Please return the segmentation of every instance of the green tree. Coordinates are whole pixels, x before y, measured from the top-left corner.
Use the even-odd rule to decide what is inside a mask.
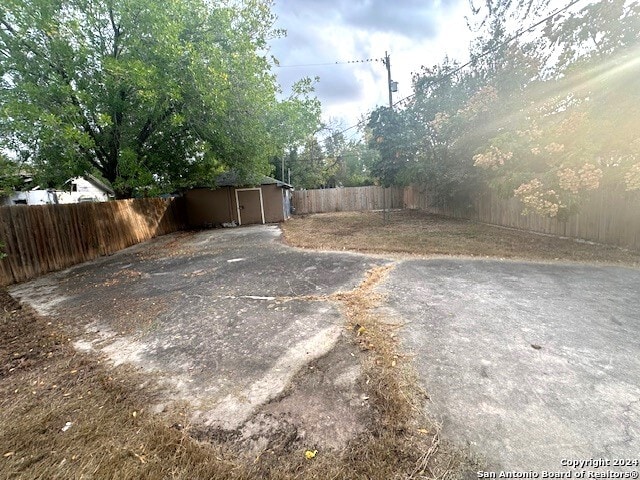
[[[209,183],[222,169],[235,168],[241,175],[270,172],[268,158],[279,154],[284,142],[272,120],[280,114],[289,120],[288,106],[304,107],[309,91],[288,102],[277,102],[278,87],[265,52],[268,38],[281,33],[272,29],[271,0],[214,3],[203,0],[178,0],[162,4],[149,0],[5,0],[0,7],[0,135],[7,149],[30,152],[30,160],[49,183],[55,184],[68,177],[88,170],[98,172],[114,186],[119,197]]]
[[[540,36],[523,35],[515,39],[505,26],[525,18],[539,19],[545,17],[552,6],[548,0],[486,0],[476,8],[475,26],[480,35],[470,51],[471,64],[463,70],[446,59],[440,64],[414,75],[414,94],[406,105],[393,111],[383,107],[371,113],[367,132],[369,145],[381,153],[373,171],[382,183],[417,183],[424,186],[435,202],[464,204],[485,183],[505,196],[517,196],[529,210],[553,217],[565,218],[578,210],[585,196],[602,185],[640,191],[640,142],[638,119],[640,115],[640,64],[637,59],[640,48],[640,1],[603,0],[562,12],[548,20]]]
[[[289,150],[285,156],[285,163],[291,174],[291,183],[297,188],[305,188],[310,189],[371,185],[375,182],[371,176],[371,166],[377,158],[377,152],[369,149],[360,141],[347,141],[342,132],[333,130],[322,142],[314,135],[309,136],[304,144],[295,146]],[[331,128],[324,125],[323,129],[331,132]]]
[[[421,134],[420,125],[413,123],[407,112],[394,110],[387,107],[380,107],[371,113],[366,128],[365,134],[368,148],[377,150],[378,154],[371,166],[371,174],[383,186],[387,187],[391,185],[403,183],[401,176],[415,159],[415,139]]]
[[[0,153],[0,197],[7,195],[16,189],[20,185],[19,166],[17,162],[7,159]]]
[[[292,184],[297,188],[305,188],[310,189],[326,187],[330,173],[327,168],[326,159],[324,152],[318,140],[315,136],[310,136],[300,149],[294,148],[290,153],[286,163],[291,170]]]
[[[435,202],[455,201],[464,205],[468,204],[469,191],[476,185],[478,176],[471,159],[471,153],[482,136],[488,106],[494,102],[493,90],[478,88],[482,83],[478,76],[461,73],[457,64],[446,61],[439,65],[424,69],[413,78],[414,94],[406,107],[392,111],[385,107],[381,107],[371,115],[368,127],[369,146],[380,151],[379,161],[373,166],[373,172],[383,185],[398,184],[419,184],[425,187]]]
[[[341,187],[355,187],[360,186],[373,185],[375,180],[372,176],[372,166],[378,162],[378,152],[369,148],[361,141],[346,141],[341,133],[329,138],[330,145],[326,145],[326,153],[333,172],[328,182],[331,185]]]
[[[478,78],[459,72],[456,64],[450,64],[446,59],[443,64],[423,71],[414,77],[414,87],[416,94],[407,108],[406,114],[410,119],[410,123],[419,134],[414,137],[412,150],[415,155],[414,159],[402,175],[404,183],[417,182],[424,185],[435,203],[452,202],[463,205],[468,205],[469,193],[476,185],[477,176],[471,163],[469,154],[482,136],[483,127],[486,123],[486,113],[488,106],[494,102],[493,90],[479,88],[480,82]]]
[[[304,145],[307,140],[322,128],[320,119],[321,113],[321,105],[318,99],[313,96],[314,84],[319,78],[304,78],[292,85],[292,92],[289,97],[279,103],[272,113],[268,123],[270,127],[275,143],[281,146],[277,156],[271,158],[272,169],[281,180],[287,182],[288,178],[287,170],[295,161],[299,149]],[[293,158],[293,163],[286,159]]]

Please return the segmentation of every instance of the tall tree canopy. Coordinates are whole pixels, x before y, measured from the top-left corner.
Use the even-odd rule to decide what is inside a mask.
[[[93,170],[111,182],[120,198],[151,191],[167,191],[209,182],[223,169],[233,168],[242,175],[256,172],[269,173],[269,159],[316,129],[321,111],[308,82],[300,84],[290,98],[278,102],[278,84],[269,69],[271,61],[267,53],[267,40],[280,32],[274,30],[270,0],[211,2],[204,0],[176,0],[169,2],[141,0],[4,0],[0,7],[0,145],[19,154],[36,167],[43,183],[58,184],[70,176]],[[282,130],[296,133],[284,138]]]
[[[602,0],[574,6],[548,18],[540,28],[514,39],[510,24],[534,23],[562,5],[546,0],[479,0],[471,3],[475,14],[470,23],[480,34],[470,51],[471,64],[463,69],[447,60],[431,68],[424,68],[414,76],[414,94],[401,106],[395,109],[381,108],[371,114],[368,125],[369,145],[380,151],[380,164],[374,170],[387,183],[421,183],[438,199],[467,203],[470,194],[486,183],[501,194],[519,198],[527,210],[560,219],[575,212],[588,192],[605,186],[640,191],[640,45],[640,1]]]

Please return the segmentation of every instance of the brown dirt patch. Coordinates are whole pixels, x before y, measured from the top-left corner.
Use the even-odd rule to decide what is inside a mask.
[[[630,251],[616,247],[580,242],[574,240],[509,229],[417,211],[403,210],[388,212],[388,219],[385,223],[381,212],[345,212],[297,216],[283,224],[284,241],[291,246],[323,250],[345,250],[370,253],[422,256],[454,256],[491,257],[539,261],[562,261],[613,264],[622,264],[636,267],[640,266],[640,252]]]

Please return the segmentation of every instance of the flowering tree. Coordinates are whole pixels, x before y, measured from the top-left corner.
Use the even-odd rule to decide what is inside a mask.
[[[486,0],[478,23],[485,33],[471,50],[472,66],[462,72],[447,60],[441,65],[423,70],[414,77],[414,97],[397,112],[374,112],[369,123],[371,146],[380,150],[383,173],[390,174],[397,183],[423,183],[432,194],[448,200],[463,200],[483,182],[505,197],[515,196],[524,204],[524,211],[562,219],[576,212],[585,196],[601,187],[640,191],[640,81],[640,1],[602,0],[573,11],[567,11],[550,19],[539,38],[520,37],[517,42],[511,41],[505,27],[509,19],[520,18],[551,6],[549,0]]]

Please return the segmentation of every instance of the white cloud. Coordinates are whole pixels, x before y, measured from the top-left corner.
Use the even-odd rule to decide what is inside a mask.
[[[276,68],[275,72],[285,92],[295,80],[305,76],[320,76],[317,94],[322,103],[325,120],[332,116],[349,125],[357,122],[364,113],[388,102],[386,69],[381,61],[340,65],[334,63],[374,58],[380,60],[386,51],[390,52],[393,80],[399,81],[399,91],[394,96],[394,101],[411,94],[411,74],[420,70],[422,65],[432,65],[442,60],[445,55],[465,60],[471,34],[467,31],[464,16],[468,14],[468,3],[464,0],[436,0],[429,2],[418,0],[405,0],[398,2],[374,0],[276,0],[275,11],[279,18],[277,26],[287,30],[288,37],[271,41],[272,51],[283,67],[294,65],[306,65],[296,67]],[[332,65],[316,65],[325,63]]]

